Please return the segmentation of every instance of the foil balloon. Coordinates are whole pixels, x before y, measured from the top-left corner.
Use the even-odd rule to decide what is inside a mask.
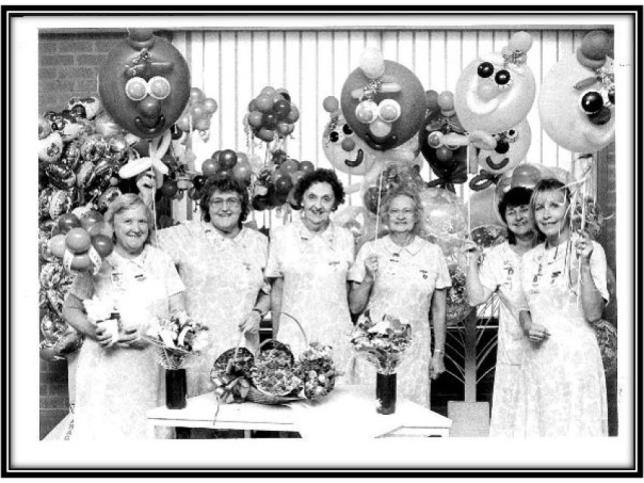
[[[342,88],[341,101],[342,114],[353,131],[373,149],[383,151],[399,146],[416,134],[422,125],[425,114],[426,102],[425,93],[419,80],[413,72],[399,63],[383,59],[381,53],[375,49],[367,49],[362,57],[360,66],[349,75]]]
[[[472,190],[477,191],[488,188],[492,184],[497,182],[500,174],[510,171],[523,161],[529,149],[531,141],[531,130],[527,120],[523,120],[519,125],[506,131],[494,134],[493,137],[496,142],[496,147],[490,150],[484,149],[477,149],[476,160],[481,169],[479,173],[470,180],[469,185]]]
[[[447,326],[455,326],[464,320],[474,309],[468,303],[466,295],[466,265],[462,262],[448,263],[448,268],[451,280],[451,286],[447,290],[446,297],[445,320]]]
[[[579,153],[593,153],[608,145],[614,139],[615,129],[615,93],[613,61],[608,55],[611,47],[610,36],[600,30],[587,33],[576,53],[563,59],[552,67],[543,80],[538,101],[539,113],[542,127],[553,141],[565,149]]]
[[[101,110],[101,104],[100,99],[94,96],[90,96],[88,97],[71,97],[68,102],[67,107],[68,110],[73,111],[81,107],[85,118],[92,121]]]
[[[376,215],[371,212],[363,206],[346,206],[335,213],[333,217],[334,223],[345,228],[349,229],[354,237],[356,254],[364,243],[376,239]],[[377,237],[380,238],[388,233],[388,228],[381,223],[379,225]]]
[[[469,225],[472,229],[480,226],[491,225],[502,225],[502,220],[498,213],[498,203],[500,199],[494,186],[491,186],[483,190],[473,192],[468,201]]]
[[[437,186],[454,191],[454,184],[462,183],[467,180],[467,147],[468,139],[454,111],[453,94],[447,90],[439,95],[434,91],[427,91],[428,97],[436,99],[436,104],[425,119],[423,128],[419,131],[418,138],[421,151],[437,178],[429,182],[429,186]]]
[[[63,141],[61,135],[56,130],[45,137],[38,140],[38,159],[41,161],[50,163],[58,161],[61,157],[63,152]]]
[[[131,29],[127,39],[122,40],[110,52],[99,73],[99,92],[105,109],[122,128],[144,139],[149,139],[157,137],[169,129],[181,114],[189,99],[191,82],[189,69],[185,60],[177,49],[167,41],[153,34],[151,30],[143,29]]]
[[[455,98],[455,108],[462,125],[468,132],[481,131],[488,133],[498,133],[515,127],[526,117],[534,101],[536,89],[534,77],[526,62],[527,52],[532,44],[532,37],[527,32],[517,32],[512,35],[507,46],[502,51],[480,56],[469,64],[460,75],[456,85]]]
[[[422,227],[426,237],[429,241],[440,246],[447,259],[453,259],[467,237],[467,219],[465,207],[459,197],[447,189],[437,188],[426,188],[419,192],[423,212]]]

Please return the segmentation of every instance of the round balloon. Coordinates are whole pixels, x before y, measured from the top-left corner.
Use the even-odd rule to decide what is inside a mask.
[[[526,63],[526,53],[532,41],[518,42],[525,39],[524,32],[518,32],[511,37],[509,46],[502,51],[481,56],[470,63],[463,71],[457,81],[454,100],[456,112],[464,128],[470,132],[479,130],[489,133],[498,133],[512,128],[525,119],[534,101],[536,87],[533,73]],[[518,38],[519,34],[524,39]]]
[[[322,137],[322,146],[325,155],[334,167],[340,171],[354,175],[363,175],[372,169],[375,159],[362,149],[363,143],[358,141],[358,137],[342,115],[338,115],[330,120],[325,127]]]
[[[383,151],[400,145],[416,134],[421,127],[425,114],[425,94],[422,84],[414,73],[404,66],[396,62],[373,58],[378,65],[363,65],[352,72],[344,83],[341,96],[341,106],[342,112],[351,129],[373,149]],[[375,79],[371,76],[383,72],[381,76]]]
[[[518,125],[508,130],[495,134],[494,137],[497,142],[495,149],[491,150],[479,149],[477,155],[477,160],[480,168],[494,174],[499,174],[511,170],[524,160],[530,146],[531,140],[531,130],[528,121],[524,120]]]
[[[426,233],[436,238],[436,241],[453,237],[465,236],[467,232],[467,221],[465,208],[462,202],[455,194],[448,190],[439,188],[426,188],[419,193],[423,210],[423,226]]]
[[[541,125],[551,139],[565,149],[579,153],[593,153],[608,145],[615,137],[615,121],[613,61],[607,56],[609,41],[608,35],[604,34],[602,43],[586,46],[594,38],[591,31],[582,41],[582,45],[576,54],[569,55],[554,65],[546,75],[541,86],[538,103]],[[591,50],[590,56],[598,58],[594,61],[584,54],[584,50]]]
[[[149,139],[159,136],[171,127],[182,113],[189,99],[191,82],[188,64],[177,49],[170,43],[164,39],[154,35],[150,29],[131,29],[128,38],[121,41],[111,50],[99,73],[99,93],[105,109],[120,126],[139,137]]]

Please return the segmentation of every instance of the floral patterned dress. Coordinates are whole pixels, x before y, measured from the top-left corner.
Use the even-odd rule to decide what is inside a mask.
[[[367,307],[373,320],[378,321],[387,313],[412,326],[412,343],[397,372],[397,391],[401,396],[424,406],[430,409],[430,388],[429,365],[431,357],[431,335],[429,315],[433,293],[437,289],[444,289],[451,286],[451,281],[445,258],[440,247],[418,237],[406,247],[401,247],[394,242],[387,236],[381,239],[365,243],[360,250],[348,278],[356,282],[362,282],[366,271],[364,263],[366,258],[373,253],[377,255],[379,267]],[[353,380],[362,384],[375,385],[376,371],[373,365],[354,354],[352,372]]]
[[[607,408],[605,379],[601,356],[594,330],[585,319],[577,291],[578,261],[575,256],[574,245],[576,238],[575,234],[570,240],[557,246],[548,248],[541,244],[525,254],[522,259],[521,272],[522,289],[525,299],[521,307],[529,308],[533,321],[546,327],[551,335],[539,345],[530,344],[524,356],[518,385],[517,408],[515,415],[514,435],[518,437],[567,437],[607,436]],[[593,250],[590,261],[590,268],[595,285],[604,299],[608,300],[606,281],[606,261],[604,251],[598,243],[593,242]]]
[[[234,239],[223,237],[210,223],[194,220],[158,231],[158,244],[175,262],[186,288],[186,310],[193,319],[209,327],[209,342],[207,350],[188,368],[188,396],[195,396],[213,390],[209,374],[215,360],[222,352],[241,343],[250,348],[257,344],[257,338],[249,339],[241,338],[239,326],[243,319],[252,309],[261,289],[268,293],[270,289],[264,278],[268,247],[267,237],[257,231],[244,227]]]
[[[270,251],[266,272],[267,277],[283,277],[284,281],[281,310],[296,318],[301,323],[309,342],[317,341],[332,346],[334,363],[339,370],[344,371],[351,353],[350,338],[352,326],[348,304],[347,273],[354,259],[354,240],[350,231],[332,223],[321,233],[313,233],[306,228],[299,217],[294,217],[293,222],[287,225],[275,228],[272,233]],[[290,345],[295,354],[301,353],[305,347],[303,339],[298,328],[288,317],[281,316],[277,339]]]
[[[165,403],[165,394],[162,369],[157,359],[156,348],[151,345],[142,350],[115,346],[104,349],[94,340],[86,338],[80,350],[76,372],[76,393],[73,429],[71,435],[71,440],[141,439],[155,437],[155,431],[147,421],[145,415],[146,411]],[[148,245],[139,256],[133,259],[127,259],[114,252],[105,260],[98,274],[93,277],[85,273],[77,277],[70,292],[82,300],[91,301],[93,306],[106,306],[108,313],[113,307],[118,311],[124,328],[137,328],[142,332],[146,331],[154,317],[168,317],[168,297],[184,290],[184,286],[168,256],[156,248]],[[165,433],[161,431],[156,433],[157,438]]]
[[[520,282],[520,257],[507,241],[484,251],[483,259],[479,268],[479,278],[482,285],[498,295],[501,302],[500,308],[497,350],[490,429],[489,435],[507,437],[512,435],[515,414],[518,380],[521,360],[528,346],[528,341],[518,321],[517,307],[522,298],[522,294]]]

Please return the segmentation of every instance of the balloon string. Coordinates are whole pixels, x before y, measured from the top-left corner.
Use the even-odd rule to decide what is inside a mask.
[[[383,173],[380,173],[379,178],[379,184],[377,196],[376,222],[375,226],[374,241],[374,246],[371,251],[373,254],[378,236],[379,228],[381,201],[382,196],[381,195],[383,177],[384,177]]]

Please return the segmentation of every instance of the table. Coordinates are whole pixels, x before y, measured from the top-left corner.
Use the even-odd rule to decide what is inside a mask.
[[[340,431],[349,436],[362,437],[448,437],[452,422],[447,418],[411,401],[398,398],[395,414],[380,415],[375,411],[376,403],[372,388],[362,386],[338,385],[321,403],[313,404],[299,402],[288,405],[265,405],[248,402],[218,405],[213,392],[187,399],[187,408],[174,411],[163,406],[148,411],[147,418],[153,425],[180,428],[196,428],[277,431],[299,432],[305,438],[315,438],[336,435]]]

